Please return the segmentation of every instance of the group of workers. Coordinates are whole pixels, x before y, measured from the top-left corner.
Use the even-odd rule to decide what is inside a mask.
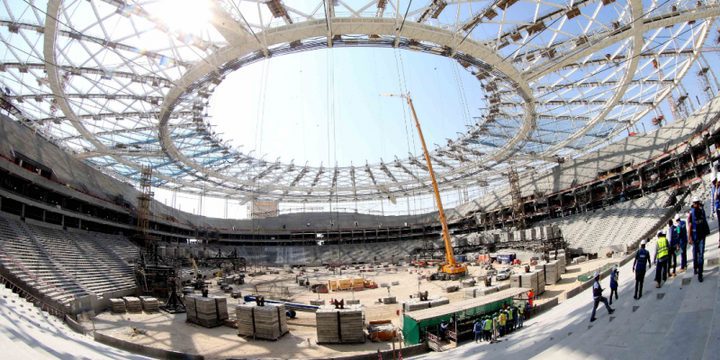
[[[634,299],[638,300],[642,297],[644,281],[647,270],[656,264],[655,283],[656,288],[660,288],[667,279],[677,275],[677,257],[680,256],[680,273],[687,271],[687,246],[692,245],[693,271],[699,282],[703,283],[705,240],[710,231],[701,198],[694,197],[685,221],[679,213],[672,220],[668,221],[668,231],[662,230],[657,233],[657,244],[654,259],[646,248],[647,241],[643,240],[635,256],[632,269],[635,274],[635,280]],[[594,274],[595,280],[593,286],[594,304],[590,322],[595,321],[596,310],[600,302],[604,303],[610,315],[615,311],[611,307],[613,294],[617,300],[618,269],[615,265],[610,276],[611,291],[610,302],[602,294],[602,288],[599,281],[599,272]],[[720,211],[720,191],[713,191],[714,198],[712,203],[714,211]],[[717,183],[713,180],[714,188]]]
[[[510,305],[504,304],[502,309],[491,315],[488,315],[476,320],[473,325],[473,329],[474,339],[476,343],[483,341],[492,342],[497,341],[498,338],[511,333],[515,330],[522,327],[525,318],[526,312],[525,308],[514,304]]]
[[[698,197],[694,197],[686,220],[683,220],[680,214],[676,215],[674,221],[668,221],[668,232],[660,231],[658,235],[657,246],[654,260],[657,267],[655,277],[656,287],[660,288],[668,278],[676,276],[677,272],[677,256],[680,255],[680,273],[685,272],[687,268],[687,245],[692,245],[693,265],[693,271],[699,282],[703,282],[705,240],[710,231],[705,211],[701,201]],[[644,240],[638,254],[644,249]],[[638,255],[636,255],[636,265],[638,262]],[[651,265],[648,257],[647,264]],[[642,294],[635,294],[639,298]],[[641,282],[642,279],[635,279]],[[646,249],[643,253],[647,253]]]

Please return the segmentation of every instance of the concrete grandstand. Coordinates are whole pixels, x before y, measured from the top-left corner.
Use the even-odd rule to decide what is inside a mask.
[[[662,289],[653,289],[649,271],[644,300],[630,300],[632,258],[641,240],[650,239],[676,214],[687,214],[691,197],[700,197],[711,215],[711,182],[720,168],[720,86],[715,78],[720,6],[716,1],[583,1],[579,2],[505,1],[348,1],[207,1],[210,31],[195,34],[172,28],[152,1],[51,1],[6,3],[0,13],[0,39],[7,49],[0,57],[0,230],[0,343],[20,358],[348,358],[406,357],[609,358],[714,358],[720,342],[718,251],[716,223],[707,241],[705,283],[698,283],[689,272],[669,280]],[[206,103],[227,76],[255,62],[306,51],[341,47],[388,48],[445,57],[478,81],[485,95],[478,103],[479,115],[454,138],[422,155],[395,156],[395,160],[315,166],[274,160],[231,146],[211,129]],[[277,207],[271,215],[244,219],[221,218],[181,210],[152,198],[156,189],[253,204],[265,202]],[[536,301],[526,327],[494,344],[472,345],[468,324],[504,303],[524,306]],[[320,314],[341,298],[359,312],[361,338],[372,338],[373,325],[389,326],[392,337],[380,342],[329,345],[320,340],[326,331],[342,333],[337,311],[337,330],[324,328]],[[263,306],[259,296],[287,307],[287,329],[271,344],[242,334],[242,306]],[[622,272],[617,314],[589,325],[591,274],[598,270],[604,278],[614,264]],[[466,278],[437,280],[437,268],[448,262],[438,213],[425,160],[437,167],[438,199],[461,193],[445,213],[457,261],[468,265]],[[412,312],[425,305],[438,315],[417,328],[416,344],[405,338]],[[208,299],[215,301],[212,326],[191,318],[194,298]],[[401,213],[357,211],[359,202],[372,207],[408,205]],[[454,323],[450,341],[440,334],[439,319]],[[483,304],[482,300],[516,287],[516,295]],[[429,205],[411,209],[411,201],[423,196]],[[139,41],[144,35],[163,40],[163,45]],[[298,211],[307,204],[319,204],[319,211]],[[158,313],[152,304],[176,308]],[[292,204],[294,211],[278,211],[282,204]],[[528,285],[538,298],[527,298]],[[670,345],[681,337],[683,346]]]

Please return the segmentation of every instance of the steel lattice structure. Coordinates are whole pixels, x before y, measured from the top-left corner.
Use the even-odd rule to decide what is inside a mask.
[[[130,0],[86,0],[64,1],[3,0],[4,9],[0,15],[0,37],[7,50],[0,52],[3,107],[18,119],[84,160],[118,178],[137,183],[143,166],[150,166],[159,185],[171,189],[239,199],[263,199],[290,202],[340,200],[372,200],[431,191],[423,158],[414,156],[360,166],[314,167],[261,160],[230,146],[210,131],[204,118],[209,96],[226,75],[260,59],[320,48],[350,46],[390,47],[425,52],[455,59],[480,82],[486,93],[483,114],[467,132],[431,153],[442,190],[504,183],[511,164],[520,173],[548,168],[559,161],[591,151],[625,134],[632,125],[653,115],[664,100],[671,99],[674,113],[682,110],[689,94],[683,87],[683,78],[693,70],[715,68],[702,55],[715,49],[720,4],[716,1],[572,0],[566,3],[537,0],[439,0],[409,1],[211,0],[212,27],[197,35],[174,30],[152,9],[156,1]],[[152,44],[140,41],[140,37],[156,39]]]

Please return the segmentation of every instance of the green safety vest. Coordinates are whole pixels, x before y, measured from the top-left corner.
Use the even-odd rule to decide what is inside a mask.
[[[657,243],[657,251],[656,255],[657,259],[661,259],[667,256],[668,256],[668,242],[666,237],[659,237]]]
[[[508,316],[508,320],[512,321],[513,320],[513,316],[512,311],[511,309],[507,311]]]
[[[484,330],[488,331],[492,329],[492,319],[487,319],[485,322],[484,326]]]

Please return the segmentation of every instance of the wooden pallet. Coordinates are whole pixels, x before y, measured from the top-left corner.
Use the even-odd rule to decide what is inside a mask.
[[[330,306],[322,307],[316,312],[317,340],[318,345],[319,344],[365,343],[366,338],[364,328],[364,312],[360,306],[355,306],[342,309],[336,309]]]
[[[142,312],[142,307],[141,300],[137,297],[124,297],[122,298],[125,303],[125,307],[127,311],[128,312],[132,312],[136,313],[138,312]]]
[[[111,311],[114,313],[124,313],[126,312],[126,308],[125,303],[123,299],[110,299],[111,307]]]
[[[223,297],[203,297],[200,295],[191,295],[185,297],[185,302],[187,314],[187,321],[193,323],[206,327],[216,327],[222,325],[227,318],[228,320],[227,300]]]
[[[159,303],[158,299],[153,297],[147,296],[141,296],[140,298],[142,305],[143,310],[146,312],[155,312],[159,311]]]
[[[238,335],[268,340],[277,340],[288,332],[288,328],[285,307],[283,304],[267,304],[264,306],[257,306],[256,304],[249,303],[236,305],[236,312]]]

